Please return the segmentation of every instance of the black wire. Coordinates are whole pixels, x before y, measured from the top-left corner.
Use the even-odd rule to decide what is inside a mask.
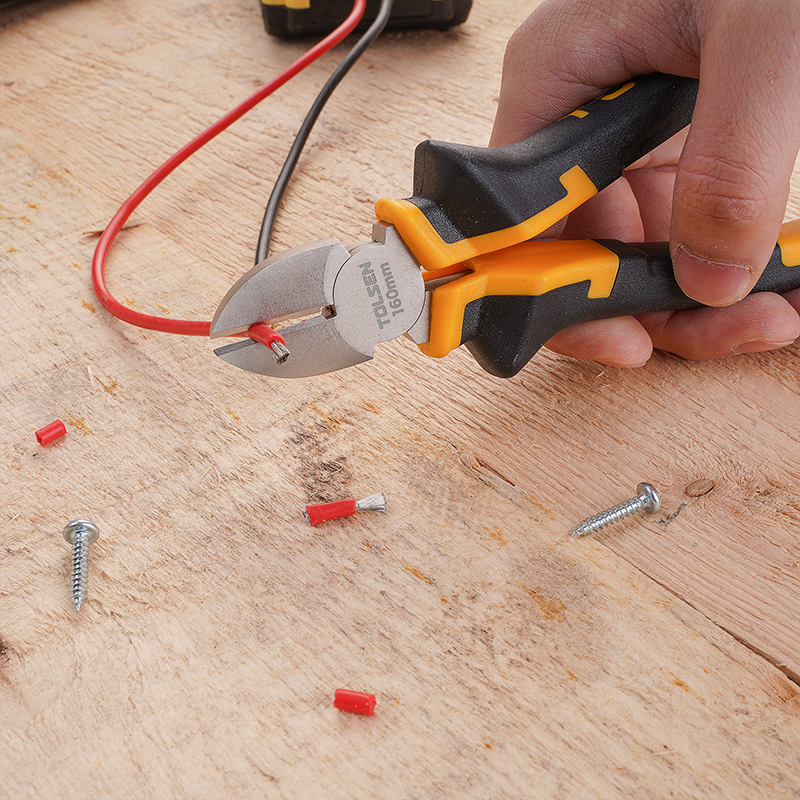
[[[288,184],[310,133],[325,104],[342,79],[363,53],[382,31],[390,17],[394,0],[381,0],[378,15],[372,24],[348,53],[330,77],[315,99],[295,137],[294,141],[270,195],[265,211],[257,243],[255,263],[259,263],[267,257],[277,212]]]

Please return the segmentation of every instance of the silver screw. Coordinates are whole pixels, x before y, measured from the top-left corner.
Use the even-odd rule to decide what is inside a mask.
[[[89,521],[79,519],[68,523],[63,532],[65,540],[72,545],[72,581],[71,594],[76,610],[80,611],[81,607],[87,596],[88,550],[89,545],[95,542],[99,536],[99,529],[95,524]]]
[[[649,513],[657,513],[661,508],[661,500],[658,492],[651,484],[644,482],[637,485],[637,496],[608,510],[595,515],[585,520],[571,532],[570,536],[585,536],[635,513],[642,511]]]

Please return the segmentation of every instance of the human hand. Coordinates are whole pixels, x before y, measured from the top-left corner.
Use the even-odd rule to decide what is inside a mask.
[[[745,297],[756,282],[774,248],[786,206],[790,178],[800,144],[800,3],[792,0],[578,0],[545,0],[510,39],[503,69],[503,80],[491,143],[494,147],[523,139],[610,88],[640,74],[659,72],[701,78],[692,126],[633,165],[623,177],[570,214],[561,230],[548,233],[566,238],[613,238],[625,241],[669,240],[676,277],[684,292],[710,308],[638,315],[575,325],[552,338],[547,346],[557,352],[617,366],[637,366],[648,360],[654,346],[688,358],[710,358],[782,347],[800,336],[800,289],[781,296],[765,292]]]

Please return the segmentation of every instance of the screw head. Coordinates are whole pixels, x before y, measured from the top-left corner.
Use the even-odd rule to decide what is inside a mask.
[[[76,533],[83,531],[87,533],[86,544],[93,544],[99,537],[99,528],[92,522],[80,519],[69,522],[62,533],[66,541],[72,544]]]
[[[642,507],[645,511],[652,514],[658,512],[661,508],[661,502],[659,493],[651,484],[644,482],[637,485],[638,496],[646,499],[646,504]]]

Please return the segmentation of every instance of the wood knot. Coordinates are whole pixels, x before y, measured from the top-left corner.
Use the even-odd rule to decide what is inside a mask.
[[[692,482],[685,487],[685,494],[690,497],[699,497],[709,493],[715,488],[715,482],[710,479],[699,479]]]

